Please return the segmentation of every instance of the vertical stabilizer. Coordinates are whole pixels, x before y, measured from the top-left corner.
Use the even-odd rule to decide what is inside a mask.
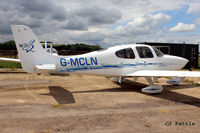
[[[34,73],[35,71],[34,69],[36,65],[45,64],[50,64],[54,63],[53,56],[45,51],[38,39],[31,29],[30,27],[22,25],[11,25],[11,27],[16,45],[18,53],[18,56],[21,62],[23,69],[27,72],[29,72]]]

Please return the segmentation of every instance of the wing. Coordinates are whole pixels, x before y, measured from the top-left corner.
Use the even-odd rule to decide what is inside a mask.
[[[192,71],[174,71],[158,70],[141,70],[137,71],[133,73],[124,75],[125,76],[144,76],[144,77],[146,76],[155,77],[153,76],[158,77],[200,77],[200,72]]]
[[[8,58],[0,58],[0,61],[4,61],[13,62],[19,62],[20,64],[20,59],[16,59]]]

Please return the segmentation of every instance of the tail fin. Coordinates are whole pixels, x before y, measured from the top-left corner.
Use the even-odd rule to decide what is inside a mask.
[[[52,58],[52,55],[46,52],[40,43],[36,36],[33,32],[30,27],[22,25],[11,25],[11,27],[16,45],[18,53],[18,56],[21,62],[23,68],[26,72],[35,73],[35,67],[36,65],[45,64],[50,64],[54,63]]]

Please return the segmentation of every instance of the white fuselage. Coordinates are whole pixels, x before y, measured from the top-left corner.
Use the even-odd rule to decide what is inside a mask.
[[[96,51],[85,54],[73,56],[64,57],[60,56],[57,56],[56,61],[56,73],[68,73],[73,72],[71,73],[90,74],[98,75],[111,76],[122,76],[140,70],[178,70],[184,67],[188,61],[186,59],[179,57],[167,55],[163,55],[159,57],[157,55],[153,47],[146,45],[131,44],[127,45],[124,45],[112,47],[107,49],[103,50]],[[117,57],[116,52],[121,50],[124,49],[128,49],[131,48],[134,54],[134,58],[125,58]],[[137,47],[146,47],[150,49],[152,53],[153,57],[149,58],[141,58],[138,52]]]
[[[125,75],[130,74],[139,70],[178,70],[184,67],[188,61],[188,60],[180,57],[165,55],[161,52],[153,47],[147,45],[131,44],[111,47],[107,49],[103,50],[96,51],[85,54],[73,56],[62,56],[54,55],[49,53],[44,50],[36,36],[33,32],[30,27],[22,25],[12,25],[11,27],[16,44],[18,52],[18,56],[22,65],[22,67],[26,72],[33,73],[68,73],[73,72],[71,73],[89,74],[111,76],[121,76]]]

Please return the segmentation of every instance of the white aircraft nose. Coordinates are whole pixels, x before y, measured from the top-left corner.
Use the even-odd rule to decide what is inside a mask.
[[[186,65],[189,61],[188,59],[183,58],[181,59],[184,64]]]
[[[165,63],[170,64],[172,64],[168,66],[170,66],[169,69],[174,70],[178,70],[183,68],[189,61],[187,59],[180,57],[170,55],[166,55],[164,56],[165,62]]]
[[[177,64],[180,68],[181,70],[184,66],[185,68],[185,65],[190,61],[186,59],[181,57],[176,57],[175,61],[176,61]]]

